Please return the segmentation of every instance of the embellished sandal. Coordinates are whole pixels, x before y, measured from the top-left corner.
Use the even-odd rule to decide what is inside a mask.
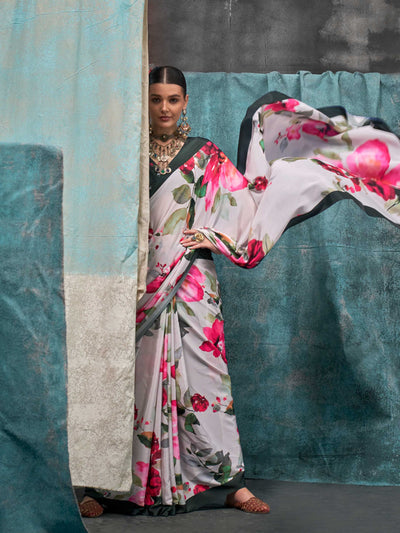
[[[83,501],[79,503],[79,507],[80,513],[82,517],[91,518],[96,518],[102,515],[104,511],[102,506],[94,498],[88,498],[83,500]]]
[[[245,512],[249,513],[262,514],[266,514],[270,512],[270,507],[264,502],[260,499],[256,497],[252,497],[247,500],[243,502],[237,502],[231,505],[228,505],[229,507],[233,507]]]

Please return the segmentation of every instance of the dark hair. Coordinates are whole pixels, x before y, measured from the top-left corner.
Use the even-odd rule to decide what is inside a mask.
[[[187,90],[186,81],[182,71],[174,67],[170,66],[157,66],[150,71],[149,76],[149,85],[156,83],[164,83],[175,84],[181,86],[183,90],[185,97]]]

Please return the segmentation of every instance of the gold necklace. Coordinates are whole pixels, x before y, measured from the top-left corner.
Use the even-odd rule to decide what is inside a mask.
[[[166,174],[171,173],[171,168],[168,166],[171,161],[181,149],[185,141],[181,138],[177,137],[172,138],[171,141],[164,145],[158,143],[154,137],[150,135],[150,140],[149,151],[150,157],[154,162],[156,164],[155,169],[156,173],[162,175]]]

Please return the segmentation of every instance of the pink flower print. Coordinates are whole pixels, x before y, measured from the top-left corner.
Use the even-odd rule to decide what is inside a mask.
[[[170,265],[157,263],[156,267],[161,273],[149,283],[146,287],[146,293],[152,293],[156,292],[173,269],[183,256],[185,252],[184,250]]]
[[[180,167],[181,172],[185,174],[189,174],[193,169],[195,165],[194,157],[192,157]]]
[[[173,455],[177,460],[180,459],[180,451],[179,440],[178,436],[173,436],[172,440],[173,442]]]
[[[294,99],[288,99],[286,100],[278,101],[272,104],[270,104],[266,105],[263,109],[263,111],[272,110],[273,112],[286,111],[295,112],[295,108],[299,103],[300,102]]]
[[[347,184],[343,184],[344,189],[353,193],[361,191],[360,178],[356,176],[349,171],[345,170],[341,161],[336,161],[320,155],[316,158],[312,160],[317,163],[321,166],[326,170],[332,172],[341,177],[348,178],[352,181],[353,185],[349,187]],[[336,164],[332,165],[326,161],[332,161]]]
[[[177,293],[179,297],[183,300],[187,302],[201,301],[204,295],[205,275],[194,265],[190,270],[182,284]],[[181,276],[177,277],[177,282],[178,282]]]
[[[292,125],[286,129],[286,133],[288,140],[295,140],[300,139],[301,135],[300,133],[301,125],[295,124],[296,125]]]
[[[163,387],[162,392],[162,406],[164,407],[167,403],[168,398],[168,394],[166,389],[167,388]]]
[[[145,319],[146,315],[143,309],[141,309],[137,311],[136,318],[136,322],[137,324],[141,322]]]
[[[207,490],[209,487],[210,486],[200,484],[196,484],[193,490],[194,495],[195,495],[202,492]]]
[[[150,461],[152,465],[153,464],[161,458],[161,450],[159,444],[159,440],[157,436],[153,432],[151,447],[151,457]]]
[[[147,481],[146,490],[146,499],[151,502],[150,506],[153,502],[152,498],[156,497],[160,494],[161,490],[162,482],[159,472],[155,468],[151,467],[150,469],[149,476]],[[146,500],[145,504],[149,505]]]
[[[142,487],[146,488],[149,469],[149,464],[141,461],[137,461],[134,470],[134,474],[140,479]],[[139,505],[144,505],[145,499],[145,489],[138,492],[130,497],[129,501],[133,502]]]
[[[173,449],[174,457],[177,459],[181,458],[180,457],[180,451],[178,433],[178,422],[177,401],[172,399],[171,404],[171,418],[172,422],[173,444]]]
[[[209,141],[201,148],[201,152],[202,152],[206,155],[210,155],[216,148],[216,146],[210,141]]]
[[[171,410],[172,426],[172,430],[174,434],[177,434],[178,430],[178,419],[177,406],[177,402],[176,400],[172,400],[171,403]]]
[[[243,257],[235,260],[233,257],[232,260],[237,264],[245,268],[252,268],[258,265],[261,261],[265,255],[265,253],[263,249],[262,242],[254,239],[249,241],[247,248],[248,258],[247,262]]]
[[[387,145],[378,139],[367,141],[358,147],[353,153],[348,156],[346,161],[349,168],[354,174],[361,178],[363,182],[368,189],[382,197],[385,201],[396,198],[396,193],[394,189],[400,187],[400,165],[398,165],[388,172],[390,161],[390,154]]]
[[[329,137],[337,135],[339,133],[331,125],[321,121],[311,120],[304,123],[301,128],[303,132],[312,135],[317,136],[322,139],[326,141],[325,137]]]
[[[224,362],[227,362],[225,351],[224,333],[223,326],[223,320],[216,319],[211,327],[207,327],[203,328],[203,332],[207,339],[207,341],[205,341],[201,344],[200,349],[207,352],[212,352],[213,356],[217,358],[217,357],[221,356]]]
[[[209,405],[209,403],[207,399],[203,396],[197,393],[191,397],[191,400],[194,411],[201,412],[206,411]]]
[[[254,183],[254,189],[258,191],[262,191],[265,190],[268,184],[268,181],[266,177],[264,176],[259,176],[255,178]]]
[[[206,211],[213,206],[216,194],[220,186],[232,192],[246,188],[248,183],[244,177],[234,166],[228,159],[225,154],[214,145],[212,145],[213,149],[210,152],[210,158],[207,164],[202,183],[203,185],[207,184],[207,188],[205,198],[205,209]]]
[[[146,289],[148,293],[153,293],[157,291],[164,281],[166,277],[166,274],[162,274],[158,276],[155,279],[147,285]]]

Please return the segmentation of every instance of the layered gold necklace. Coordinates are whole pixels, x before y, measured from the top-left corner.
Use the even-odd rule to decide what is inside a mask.
[[[162,175],[172,173],[169,164],[174,158],[183,146],[185,139],[178,135],[174,134],[171,136],[164,135],[159,138],[164,141],[170,139],[167,144],[160,144],[154,135],[150,134],[150,140],[149,149],[150,157],[155,164],[155,172]]]

